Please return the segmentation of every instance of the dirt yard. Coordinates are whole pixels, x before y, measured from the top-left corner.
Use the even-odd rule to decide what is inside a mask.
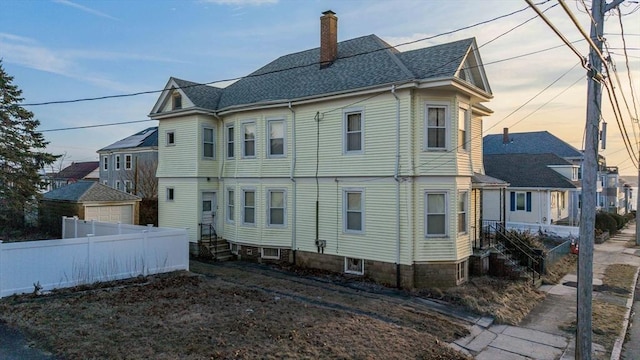
[[[0,319],[17,328],[36,340],[36,344],[66,359],[105,358],[132,359],[146,358],[165,359],[244,359],[248,358],[355,359],[467,359],[445,344],[469,333],[462,324],[433,312],[406,295],[367,283],[341,283],[318,277],[298,277],[286,272],[247,264],[228,263],[212,266],[192,261],[191,270],[202,275],[182,272],[111,284],[107,287],[66,290],[47,295],[11,297],[0,300]]]

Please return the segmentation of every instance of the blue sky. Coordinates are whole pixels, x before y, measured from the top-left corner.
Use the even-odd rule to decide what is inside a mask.
[[[339,41],[374,33],[394,45],[439,34],[491,19],[527,7],[526,1],[506,0],[355,1],[231,0],[86,1],[76,0],[4,0],[0,14],[0,57],[6,70],[22,90],[25,104],[159,90],[164,86],[170,76],[203,83],[243,76],[282,55],[317,47],[319,43],[319,19],[321,12],[330,9],[337,13]],[[578,57],[565,46],[543,51],[563,43],[539,18],[513,29],[536,15],[531,8],[517,14],[466,30],[397,48],[402,51],[475,36],[495,98],[486,105],[496,112],[485,121],[485,133],[501,133],[504,126],[512,132],[547,130],[578,148],[582,148],[586,108],[586,72],[578,64]],[[105,100],[28,107],[42,123],[39,130],[43,130],[145,120],[159,95],[150,94]],[[155,120],[138,123],[62,131],[44,131],[45,137],[50,143],[48,150],[56,154],[67,153],[65,162],[98,160],[96,150],[147,127],[156,125]],[[623,26],[637,102],[640,96],[640,11],[627,0],[621,8]],[[609,103],[605,96],[602,115],[609,125],[607,149],[603,151],[609,165],[619,166],[623,174],[636,174],[626,152]],[[616,13],[606,18],[605,31],[622,86],[617,91],[631,101],[629,76],[623,55],[619,21]],[[555,6],[545,13],[571,42],[583,38],[560,6]],[[588,33],[590,20],[580,0],[566,0],[567,4]],[[633,142],[640,133],[637,124],[633,123],[620,97],[626,127]],[[584,56],[588,54],[587,42],[581,41],[574,45]],[[532,101],[527,101],[566,73],[563,77]],[[543,10],[558,3],[552,0],[539,6]],[[530,52],[535,54],[507,60]]]

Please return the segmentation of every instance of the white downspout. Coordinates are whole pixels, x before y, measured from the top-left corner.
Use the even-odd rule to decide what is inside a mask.
[[[399,289],[401,287],[400,260],[400,253],[401,249],[400,238],[401,234],[400,213],[400,181],[399,177],[400,157],[400,100],[395,92],[396,87],[393,85],[390,91],[396,100],[396,156],[394,176],[396,183],[396,238],[396,285]]]
[[[296,220],[297,204],[296,200],[297,184],[295,180],[295,169],[297,157],[296,154],[296,133],[295,129],[296,115],[292,108],[291,100],[288,104],[288,107],[292,114],[291,126],[292,136],[291,152],[292,151],[290,170],[290,179],[293,183],[292,196],[292,224],[291,245],[291,249],[293,256],[293,264],[296,265]]]

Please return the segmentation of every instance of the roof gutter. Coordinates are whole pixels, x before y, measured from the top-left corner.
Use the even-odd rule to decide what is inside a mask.
[[[399,177],[400,159],[400,100],[396,93],[396,86],[392,84],[391,93],[394,97],[396,101],[396,114],[395,135],[396,149],[395,162],[394,177],[396,184],[395,195],[396,199],[396,284],[397,288],[401,288],[401,276],[400,272],[401,266],[400,267],[401,235],[400,212],[400,181]]]
[[[289,100],[288,107],[292,115],[291,125],[292,137],[291,146],[292,156],[290,168],[290,179],[293,183],[292,200],[292,206],[294,210],[292,213],[292,225],[291,244],[291,248],[293,259],[293,265],[296,265],[296,214],[297,202],[296,197],[297,185],[295,179],[295,170],[297,158],[296,151],[296,132],[295,128],[296,122],[296,114],[292,107],[292,102]]]

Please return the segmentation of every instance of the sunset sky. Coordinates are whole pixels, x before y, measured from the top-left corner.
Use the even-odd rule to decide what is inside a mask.
[[[470,37],[476,37],[494,98],[487,106],[496,112],[484,122],[485,134],[501,133],[504,126],[515,132],[546,130],[582,150],[586,110],[586,72],[580,65],[580,60],[523,0],[346,1],[236,0],[82,1],[78,0],[30,1],[4,0],[0,14],[0,58],[5,69],[23,91],[24,104],[31,104],[161,90],[170,76],[203,83],[232,79],[246,75],[280,56],[319,46],[319,16],[329,8],[338,15],[338,41],[375,33],[392,46],[430,37],[407,46],[397,46],[400,51],[434,45]],[[66,162],[98,160],[96,150],[147,127],[157,125],[157,121],[145,121],[158,96],[154,93],[103,100],[26,107],[41,121],[40,129],[50,143],[48,150],[56,154],[67,153]],[[605,23],[605,37],[620,83],[615,90],[623,115],[622,119],[637,156],[640,131],[637,121],[640,92],[640,5],[626,0],[619,10],[610,12]],[[608,124],[607,150],[601,151],[610,166],[619,166],[621,174],[638,174],[622,142],[621,133],[606,92],[603,101],[603,118]],[[537,5],[586,58],[589,50],[588,44],[557,1],[539,1]],[[589,33],[590,19],[581,0],[566,0],[572,12],[580,21],[582,28]],[[456,30],[518,11],[523,11],[461,31]],[[128,123],[110,126],[50,131],[54,130],[114,123]],[[628,54],[623,49],[623,31]]]

